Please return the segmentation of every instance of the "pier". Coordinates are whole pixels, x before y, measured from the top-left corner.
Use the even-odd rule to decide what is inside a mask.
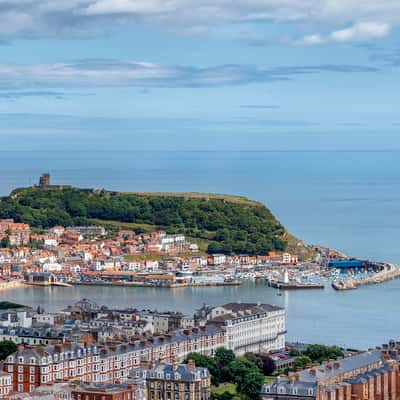
[[[332,287],[336,290],[340,291],[351,290],[356,289],[361,286],[384,283],[383,282],[395,279],[400,278],[400,268],[398,265],[390,264],[379,263],[375,263],[374,266],[382,269],[372,276],[364,279],[358,280],[353,279],[349,278],[332,282]]]

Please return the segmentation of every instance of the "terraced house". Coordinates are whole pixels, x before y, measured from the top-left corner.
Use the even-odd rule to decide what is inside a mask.
[[[52,384],[58,381],[79,381],[89,383],[113,383],[122,382],[127,379],[132,370],[139,367],[142,361],[158,363],[162,361],[171,362],[176,359],[182,360],[192,351],[211,356],[218,347],[224,346],[225,342],[224,330],[215,326],[208,326],[189,330],[178,331],[172,334],[139,340],[132,340],[122,343],[110,342],[105,345],[92,345],[86,346],[75,343],[70,343],[42,346],[28,346],[20,345],[17,352],[7,357],[4,363],[4,371],[12,375],[13,390],[20,392],[31,392],[37,387],[44,384]]]
[[[262,390],[262,400],[396,400],[400,393],[400,383],[399,366],[397,361],[388,359],[388,355],[379,350],[375,350],[362,353],[346,358],[329,362],[322,365],[316,365],[312,367],[279,379],[271,384],[265,385]]]

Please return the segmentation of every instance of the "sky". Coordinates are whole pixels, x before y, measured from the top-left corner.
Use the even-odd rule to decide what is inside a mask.
[[[239,150],[387,150],[400,149],[398,105],[400,101],[400,0],[55,0],[0,0],[0,144],[4,150],[75,149]]]

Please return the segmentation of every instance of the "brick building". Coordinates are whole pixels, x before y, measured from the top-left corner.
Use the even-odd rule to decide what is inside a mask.
[[[72,395],[72,400],[135,400],[135,389],[133,385],[117,384],[119,385],[111,384],[102,385],[96,384],[89,385],[81,385],[73,389],[71,393]]]
[[[110,342],[105,345],[80,345],[76,343],[70,343],[42,346],[28,346],[20,345],[17,352],[7,357],[4,363],[4,371],[13,375],[13,390],[20,392],[31,392],[37,387],[44,384],[52,384],[57,381],[78,381],[88,383],[113,383],[126,381],[132,369],[139,367],[143,359],[151,363],[158,363],[163,360],[170,363],[177,358],[182,361],[191,352],[198,352],[205,355],[212,355],[218,347],[224,346],[225,342],[224,330],[214,326],[208,326],[189,330],[178,331],[167,335],[138,340],[132,339],[128,342],[118,343]]]
[[[188,364],[179,364],[176,360],[173,364],[160,364],[154,367],[149,368],[145,367],[140,368],[133,372],[134,377],[145,379],[146,383],[146,394],[148,400],[209,400],[211,396],[210,392],[211,382],[210,374],[207,368],[197,367],[193,361],[189,361]]]
[[[271,384],[264,385],[261,396],[262,400],[345,400],[396,400],[400,393],[400,383],[399,366],[397,360],[389,360],[379,349],[362,353],[346,358],[315,366],[279,379]]]

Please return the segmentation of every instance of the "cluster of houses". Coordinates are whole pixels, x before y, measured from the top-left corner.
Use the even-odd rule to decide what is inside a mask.
[[[102,278],[102,274],[109,274],[114,279],[131,279],[130,273],[169,273],[181,270],[197,272],[209,271],[222,272],[240,267],[252,270],[257,267],[286,264],[297,264],[298,256],[287,253],[271,253],[261,256],[250,256],[246,255],[228,256],[223,254],[201,255],[197,244],[191,242],[182,234],[168,234],[163,231],[138,234],[130,230],[121,230],[111,237],[103,226],[86,226],[68,227],[56,226],[40,234],[32,233],[29,225],[16,223],[12,220],[0,220],[0,240],[6,238],[8,246],[0,248],[0,279],[7,280],[20,277],[28,273],[49,273],[59,275],[61,280],[71,281]],[[126,275],[121,278],[121,273]]]
[[[249,351],[268,352],[285,346],[285,309],[265,304],[247,303],[229,303],[222,306],[212,307],[205,305],[191,317],[175,312],[158,312],[150,310],[124,309],[108,309],[89,300],[84,299],[57,313],[49,314],[40,309],[21,308],[1,311],[0,340],[12,340],[19,344],[17,352],[6,358],[3,365],[3,375],[7,384],[2,388],[3,392],[31,393],[43,385],[54,385],[61,381],[106,385],[128,382],[130,378],[144,378],[143,371],[138,374],[141,368],[156,368],[158,378],[171,379],[172,371],[188,368],[195,372],[195,366],[181,364],[192,351],[211,356],[218,347],[227,347],[239,355]],[[210,379],[205,371],[198,370],[198,376]],[[209,397],[209,385],[204,388],[204,400]],[[199,390],[198,385],[193,385],[193,390]],[[164,375],[160,372],[164,367]]]

